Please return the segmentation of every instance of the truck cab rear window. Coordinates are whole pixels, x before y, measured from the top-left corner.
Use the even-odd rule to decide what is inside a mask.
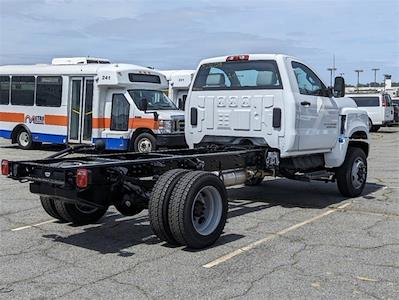
[[[281,79],[276,62],[271,60],[260,60],[258,61],[231,61],[205,64],[200,67],[193,86],[193,91],[210,90],[238,90],[261,89],[282,89]]]
[[[356,103],[358,107],[378,107],[380,104],[379,97],[351,97]]]
[[[12,76],[11,83],[11,103],[15,105],[34,106],[35,82],[35,76]]]
[[[129,73],[129,80],[132,82],[152,83],[160,84],[161,82],[160,78],[158,75],[144,74]]]
[[[57,107],[61,107],[62,89],[62,76],[37,76],[36,100],[36,105],[38,106]]]

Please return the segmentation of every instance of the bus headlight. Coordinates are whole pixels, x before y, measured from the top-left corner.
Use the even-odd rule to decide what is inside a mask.
[[[173,121],[171,120],[160,120],[159,123],[159,129],[160,133],[172,133],[173,123]]]

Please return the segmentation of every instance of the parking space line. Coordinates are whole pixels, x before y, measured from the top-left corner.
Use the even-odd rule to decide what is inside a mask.
[[[21,230],[30,228],[35,227],[46,224],[55,222],[56,220],[57,222],[57,219],[54,219],[50,220],[34,224],[30,225],[28,225],[11,229],[11,231],[19,231]]]
[[[276,233],[256,241],[220,257],[202,266],[205,268],[210,268],[214,267],[231,259],[246,252],[251,250],[256,247],[275,238],[283,235],[289,232],[299,228],[307,224],[311,223],[329,215],[339,210],[342,210],[352,204],[350,203],[345,203],[335,208],[331,208],[325,212],[321,214],[299,223],[284,229]]]

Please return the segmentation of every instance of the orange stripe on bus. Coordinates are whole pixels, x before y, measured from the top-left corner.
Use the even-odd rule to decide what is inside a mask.
[[[129,121],[129,127],[130,129],[141,128],[158,129],[159,127],[159,122],[154,120],[155,119],[143,118],[139,118],[135,117],[137,118],[130,118]],[[92,125],[93,128],[98,129],[106,128],[110,128],[111,124],[111,119],[109,118],[93,118]]]
[[[45,121],[44,121],[46,125],[67,126],[68,124],[68,117],[63,115],[45,115]]]
[[[129,128],[141,128],[158,129],[159,127],[159,122],[154,120],[155,119],[141,118],[130,118],[129,121]]]
[[[9,122],[15,122],[24,123],[25,116],[24,113],[18,113],[4,112],[0,112],[0,121]]]

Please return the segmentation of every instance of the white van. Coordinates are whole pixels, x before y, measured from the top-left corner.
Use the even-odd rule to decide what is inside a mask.
[[[393,123],[394,117],[394,110],[391,98],[389,94],[385,93],[365,93],[363,94],[359,93],[354,94],[349,94],[346,96],[352,98],[356,102],[357,106],[366,111],[369,117],[369,130],[373,132],[378,131],[381,126],[386,126]]]
[[[132,150],[140,152],[148,152],[160,146],[184,146],[184,115],[162,91],[168,87],[165,76],[151,69],[131,64],[111,64],[108,60],[91,58],[64,58],[53,60],[52,65],[0,66],[0,136],[18,144],[23,149],[28,149],[43,143],[66,144],[92,144],[99,140],[103,140],[108,150]]]
[[[177,106],[182,110],[184,110],[185,104],[190,86],[195,72],[195,70],[167,70],[163,71],[158,71],[165,76],[168,82],[169,87],[168,88],[168,96],[175,104]]]

